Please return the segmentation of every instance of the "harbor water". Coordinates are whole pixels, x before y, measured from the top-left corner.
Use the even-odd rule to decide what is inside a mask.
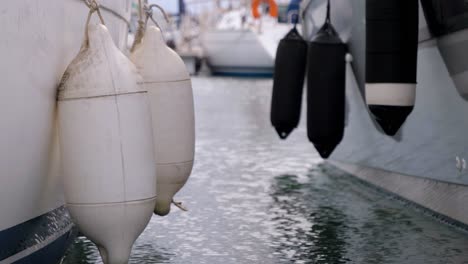
[[[182,202],[190,211],[183,212],[174,207],[167,217],[154,216],[144,232],[135,243],[130,263],[331,263],[409,263],[413,264],[450,263],[468,263],[468,233],[440,222],[419,209],[380,192],[323,162],[307,139],[303,110],[301,124],[286,141],[281,141],[270,124],[269,115],[272,81],[268,79],[245,79],[198,77],[193,79],[196,115],[196,160],[192,175],[186,186],[175,198]],[[69,250],[62,264],[75,264],[102,263],[96,247],[84,237],[78,237]]]

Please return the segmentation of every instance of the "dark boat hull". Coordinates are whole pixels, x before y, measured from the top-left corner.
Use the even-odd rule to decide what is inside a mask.
[[[416,101],[413,111],[397,134],[392,137],[387,136],[376,123],[369,112],[364,98],[365,42],[364,8],[359,8],[365,5],[365,0],[352,0],[352,20],[348,23],[353,25],[352,34],[348,41],[354,62],[347,64],[346,94],[347,110],[344,138],[331,157],[331,163],[363,179],[430,209],[468,225],[468,212],[464,209],[468,201],[468,169],[463,169],[463,160],[468,160],[468,142],[466,138],[468,134],[468,101],[462,96],[454,82],[452,73],[440,50],[440,42],[455,33],[468,38],[468,30],[452,32],[440,37],[434,37],[429,34],[423,15],[420,21]],[[346,0],[336,0],[335,8],[346,6]],[[462,64],[465,56],[459,51],[458,67]],[[459,42],[452,44],[454,48],[458,47]],[[463,73],[465,69],[457,71]]]

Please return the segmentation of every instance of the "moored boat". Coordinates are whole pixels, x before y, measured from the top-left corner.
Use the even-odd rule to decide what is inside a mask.
[[[272,76],[276,51],[279,42],[292,27],[288,24],[284,24],[278,23],[278,13],[271,13],[263,14],[256,8],[261,8],[257,6],[252,9],[243,7],[242,8],[225,11],[221,14],[221,17],[213,29],[206,30],[202,36],[202,45],[207,63],[213,74],[222,75],[245,76]],[[269,1],[270,4],[275,4],[275,1]],[[256,13],[260,17],[253,17]]]
[[[332,21],[343,39],[347,41],[353,61],[347,64],[346,91],[346,126],[343,139],[330,158],[332,164],[364,180],[422,206],[431,211],[448,217],[457,222],[468,224],[468,213],[462,209],[468,201],[468,180],[466,166],[468,155],[466,141],[468,105],[464,91],[468,83],[466,79],[466,70],[468,7],[461,1],[419,1],[419,42],[418,49],[416,98],[413,111],[396,135],[389,137],[373,119],[366,104],[365,77],[366,32],[365,11],[366,0],[334,0],[332,7]],[[311,37],[318,29],[326,4],[326,0],[304,1],[301,5],[305,15],[304,24],[306,38]]]
[[[57,117],[56,98],[58,85],[65,69],[72,59],[78,52],[82,43],[85,21],[88,11],[84,1],[76,0],[58,1],[21,0],[4,2],[0,7],[2,15],[0,16],[2,40],[0,44],[0,77],[2,88],[0,122],[2,130],[0,137],[0,210],[3,212],[0,217],[0,263],[57,263],[74,237],[73,225],[64,203],[57,128]],[[103,14],[115,44],[122,50],[126,47],[126,40],[128,25],[126,19],[130,17],[130,2],[125,0],[102,0]]]

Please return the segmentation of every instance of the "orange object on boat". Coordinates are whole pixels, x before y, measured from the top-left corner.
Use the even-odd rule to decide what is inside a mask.
[[[269,12],[270,16],[274,17],[278,17],[278,7],[275,1],[276,0],[253,0],[252,3],[252,13],[255,19],[260,18],[261,14],[259,10],[259,6],[263,3],[268,3],[269,7]]]

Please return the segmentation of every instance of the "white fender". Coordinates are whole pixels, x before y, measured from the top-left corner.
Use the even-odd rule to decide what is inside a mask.
[[[127,263],[130,255],[133,243],[147,225],[152,215],[156,197],[156,177],[150,109],[146,90],[141,85],[141,79],[134,65],[115,46],[106,27],[102,25],[90,25],[88,29],[89,43],[84,43],[80,52],[68,67],[62,79],[58,95],[59,132],[64,180],[64,188],[66,204],[72,217],[82,233],[96,243],[106,264],[114,264]]]
[[[166,46],[160,30],[154,26],[149,26],[142,41],[131,54],[131,58],[142,76],[149,95],[152,112],[155,154],[156,154],[157,183],[157,201],[154,213],[161,215],[166,215],[170,212],[170,208],[173,196],[183,187],[191,173],[194,157],[195,140],[194,103],[190,77],[183,61],[173,50]]]

